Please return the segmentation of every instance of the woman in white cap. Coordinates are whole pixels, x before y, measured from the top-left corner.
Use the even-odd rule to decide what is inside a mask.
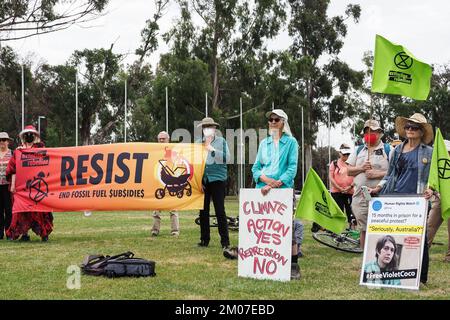
[[[409,118],[401,117],[397,117],[395,121],[396,130],[400,137],[406,138],[403,142],[394,149],[393,154],[390,158],[388,171],[386,175],[378,184],[375,188],[369,188],[369,192],[373,194],[379,193],[384,194],[424,194],[427,199],[431,198],[432,192],[427,187],[428,178],[431,164],[432,152],[433,148],[428,145],[432,142],[434,136],[432,127],[421,113],[416,113]],[[427,283],[429,257],[428,256],[428,246],[424,246],[424,251],[420,281],[423,283]]]
[[[288,116],[282,109],[275,109],[266,113],[266,116],[268,120],[270,136],[261,141],[256,158],[255,162],[252,168],[253,178],[256,184],[256,188],[261,189],[262,194],[265,195],[269,193],[272,188],[294,188],[294,179],[297,173],[298,153],[298,145],[297,141],[293,136],[288,123]],[[291,279],[300,279],[300,269],[298,263],[298,248],[295,237],[293,238],[292,247]]]
[[[31,229],[38,235],[40,236],[42,241],[46,242],[50,233],[53,231],[53,216],[51,212],[22,212],[20,213],[13,213],[10,227],[7,231],[7,236],[13,240],[17,239],[21,236],[21,241],[29,241],[30,239],[28,232]],[[29,125],[24,128],[19,134],[22,145],[16,149],[41,148],[45,145],[41,142],[39,133],[33,126]],[[11,178],[11,191],[14,195],[15,191],[16,158],[20,158],[20,151],[16,150],[13,155],[8,165],[7,172],[7,176]]]
[[[4,238],[4,233],[9,227],[11,222],[12,212],[12,207],[10,189],[10,183],[6,176],[6,170],[9,162],[12,156],[12,152],[9,148],[9,144],[12,140],[9,136],[7,132],[0,132],[0,240]]]

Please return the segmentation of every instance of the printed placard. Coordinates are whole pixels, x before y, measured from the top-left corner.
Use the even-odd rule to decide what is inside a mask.
[[[369,204],[368,220],[363,262],[360,280],[360,285],[383,287],[390,287],[419,290],[420,276],[425,234],[427,211],[427,201],[422,197],[414,197],[404,196],[402,197],[382,197],[372,199]]]
[[[293,210],[293,189],[272,189],[266,196],[262,196],[261,189],[240,189],[239,210],[239,239],[238,262],[238,276],[260,279],[267,279],[283,281],[289,281],[291,269],[292,232]]]

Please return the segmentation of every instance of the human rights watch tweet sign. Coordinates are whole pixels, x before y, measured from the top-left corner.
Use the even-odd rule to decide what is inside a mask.
[[[13,212],[96,211],[133,210],[187,210],[203,208],[202,178],[207,154],[205,148],[200,144],[131,143],[61,148],[22,149],[16,151],[16,190]]]

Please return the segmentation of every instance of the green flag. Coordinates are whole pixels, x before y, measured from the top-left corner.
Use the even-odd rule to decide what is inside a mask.
[[[430,90],[430,82],[432,73],[432,69],[429,65],[418,60],[403,46],[394,44],[377,34],[376,39],[371,91],[381,93],[403,95],[418,100],[426,100]]]
[[[445,221],[450,218],[450,157],[447,150],[445,143],[439,128],[438,128],[436,132],[433,149],[431,164],[429,175],[428,183],[431,188],[440,193],[441,209],[441,213],[444,220]]]
[[[335,233],[340,233],[347,227],[347,218],[330,194],[320,178],[315,171],[311,168],[308,172],[307,176],[296,211],[296,217],[316,222],[321,226]]]

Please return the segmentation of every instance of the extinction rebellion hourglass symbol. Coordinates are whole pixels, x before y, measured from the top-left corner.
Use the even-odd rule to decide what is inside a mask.
[[[48,185],[46,181],[44,180],[45,176],[44,172],[39,172],[36,177],[32,180],[28,180],[26,184],[26,187],[29,191],[29,198],[37,204],[37,203],[41,201],[46,197],[48,196]]]

